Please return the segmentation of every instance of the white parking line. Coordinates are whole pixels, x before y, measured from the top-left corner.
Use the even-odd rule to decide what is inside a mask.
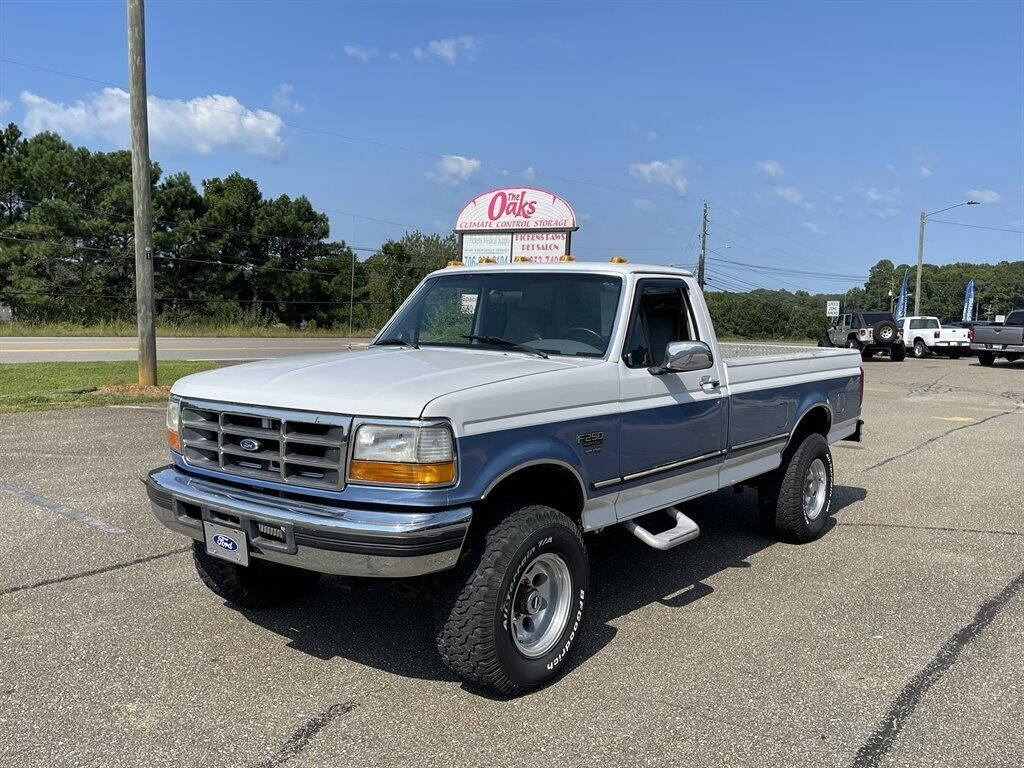
[[[23,500],[32,505],[55,512],[69,518],[111,534],[120,535],[127,532],[102,520],[93,517],[81,511],[35,495],[30,492],[4,484],[0,484],[0,492]]]

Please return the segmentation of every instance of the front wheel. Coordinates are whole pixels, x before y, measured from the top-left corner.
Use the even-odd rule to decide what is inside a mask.
[[[978,351],[978,361],[980,365],[985,366],[990,366],[994,363],[995,359],[995,355],[991,352],[985,351]]]
[[[914,357],[920,359],[926,357],[928,354],[928,349],[922,339],[916,339],[913,348],[913,353]]]
[[[461,678],[503,694],[515,694],[542,684],[560,674],[583,631],[589,576],[587,554],[579,527],[561,512],[546,506],[525,504],[513,508],[482,536],[455,578],[460,578],[444,608],[436,643],[442,660]]]
[[[781,466],[766,477],[759,487],[758,504],[763,527],[778,533],[783,538],[799,543],[811,541],[822,533],[831,510],[833,490],[833,462],[827,442],[821,434],[813,433],[805,436],[796,447],[790,446],[784,454]]]
[[[274,607],[299,599],[312,591],[321,577],[320,573],[256,559],[252,559],[250,566],[242,566],[207,554],[204,542],[193,541],[193,557],[196,570],[201,579],[208,588],[229,603],[244,609],[258,609]]]

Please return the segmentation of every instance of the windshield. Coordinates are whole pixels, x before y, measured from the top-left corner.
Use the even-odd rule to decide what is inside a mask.
[[[607,351],[620,299],[622,280],[618,276],[559,272],[453,272],[428,279],[381,333],[378,343],[395,338],[420,346],[481,347],[493,349],[511,349],[508,342],[550,354],[603,358]],[[494,340],[470,339],[466,336],[487,337]]]
[[[936,318],[916,318],[910,320],[909,326],[911,330],[924,329],[937,329],[941,326]]]

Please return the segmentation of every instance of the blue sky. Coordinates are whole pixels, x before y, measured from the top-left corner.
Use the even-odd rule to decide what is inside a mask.
[[[333,237],[370,247],[411,227],[449,231],[462,202],[491,187],[527,183],[556,191],[572,203],[582,224],[572,243],[578,258],[603,259],[616,254],[651,263],[693,263],[702,198],[712,206],[709,246],[731,261],[831,274],[862,275],[880,257],[908,263],[917,257],[917,216],[973,197],[985,203],[936,217],[992,228],[1024,230],[1022,3],[894,3],[568,4],[516,2],[459,4],[147,2],[148,58],[153,158],[168,172],[187,170],[195,182],[237,170],[258,180],[265,195],[304,194],[331,216]],[[124,2],[0,2],[0,57],[124,86],[127,81]],[[94,149],[122,147],[128,139],[124,96],[101,84],[0,61],[0,110],[31,132],[50,128]],[[1024,236],[934,222],[927,225],[926,260],[934,262],[1019,260]],[[710,269],[721,285],[840,290],[856,282],[768,274],[718,261]],[[416,151],[402,151],[340,137],[352,137]]]

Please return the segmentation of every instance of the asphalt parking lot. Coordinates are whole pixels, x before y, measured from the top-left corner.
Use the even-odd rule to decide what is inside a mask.
[[[1024,634],[1024,366],[929,359],[898,364],[882,359],[866,363],[865,442],[835,445],[835,523],[819,541],[803,546],[775,543],[758,532],[753,494],[727,491],[687,507],[704,532],[696,541],[659,554],[617,527],[591,539],[593,597],[590,628],[566,675],[555,684],[514,700],[492,698],[459,684],[436,659],[429,632],[430,607],[387,586],[350,591],[328,578],[308,600],[287,609],[245,614],[227,608],[194,575],[184,539],[160,527],[150,514],[139,476],[165,462],[161,408],[122,407],[0,416],[0,764],[7,766],[438,766],[442,765],[1017,766],[1024,764],[1024,658],[1020,641]]]

